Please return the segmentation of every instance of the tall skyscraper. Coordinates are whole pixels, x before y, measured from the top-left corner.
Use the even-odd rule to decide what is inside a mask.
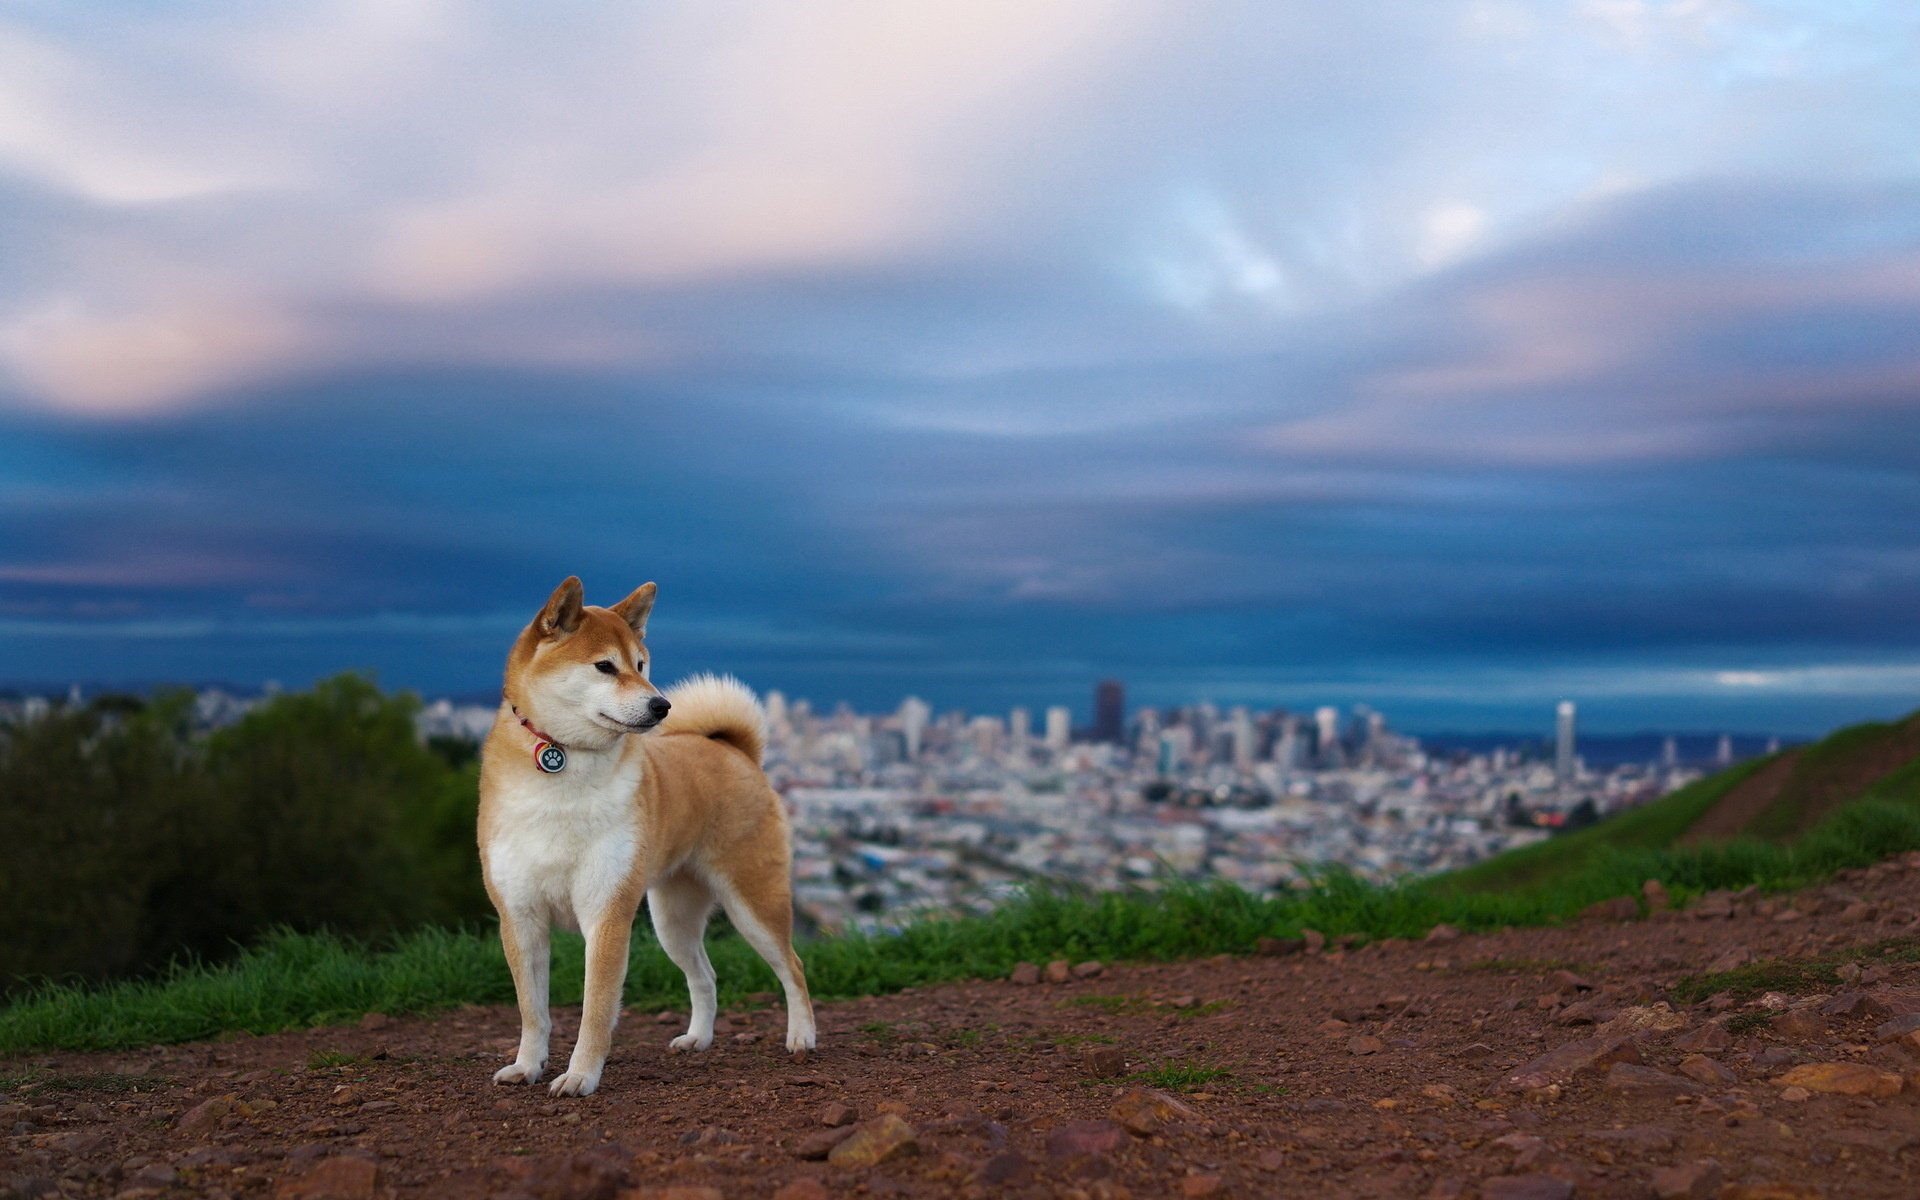
[[[1045,743],[1048,749],[1056,753],[1064,752],[1068,747],[1071,737],[1071,711],[1063,706],[1053,706],[1046,709],[1045,722]]]
[[[1009,729],[1010,751],[1017,756],[1026,754],[1031,736],[1031,718],[1029,710],[1024,706],[1013,708],[1010,713]]]
[[[1125,740],[1125,695],[1123,683],[1108,678],[1099,682],[1095,688],[1093,714],[1092,741],[1117,745]]]
[[[1339,714],[1337,709],[1331,706],[1322,706],[1315,711],[1316,741],[1316,751],[1319,764],[1323,767],[1338,767],[1344,765],[1344,756],[1339,739]]]
[[[1555,773],[1558,781],[1564,784],[1572,781],[1576,773],[1576,752],[1577,742],[1576,719],[1576,704],[1571,701],[1560,701],[1557,707],[1556,719]]]
[[[1254,761],[1254,728],[1251,714],[1245,706],[1239,706],[1231,710],[1229,721],[1232,760],[1234,768],[1242,773],[1251,771]]]
[[[1676,738],[1670,735],[1665,738],[1662,746],[1661,761],[1663,768],[1670,771],[1676,769],[1679,765],[1679,757]]]
[[[931,714],[931,707],[917,697],[909,696],[903,701],[897,714],[905,740],[906,758],[908,762],[918,761],[923,734]]]

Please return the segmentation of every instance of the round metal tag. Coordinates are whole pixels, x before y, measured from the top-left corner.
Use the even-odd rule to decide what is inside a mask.
[[[566,763],[566,753],[561,747],[548,743],[537,748],[535,754],[536,765],[545,773],[558,773],[564,770]]]

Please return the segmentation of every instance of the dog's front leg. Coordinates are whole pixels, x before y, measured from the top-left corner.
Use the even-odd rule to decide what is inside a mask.
[[[550,929],[547,919],[502,906],[500,928],[502,944],[513,977],[521,1020],[521,1036],[516,1061],[494,1074],[494,1083],[535,1083],[540,1079],[548,1059],[551,1025],[549,1005]]]
[[[596,1091],[610,1048],[613,1029],[618,1018],[636,905],[608,913],[586,929],[587,955],[581,1028],[566,1072],[553,1081],[549,1089],[554,1096],[586,1096]]]

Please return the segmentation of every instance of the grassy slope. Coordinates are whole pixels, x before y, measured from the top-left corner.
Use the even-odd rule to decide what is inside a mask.
[[[1471,891],[1535,886],[1581,866],[1603,850],[1653,849],[1671,845],[1729,790],[1764,766],[1770,759],[1757,759],[1695,782],[1664,797],[1590,827],[1500,855],[1447,876],[1453,884]]]
[[[1808,815],[1832,780],[1874,772],[1873,761],[1888,754],[1889,748],[1908,737],[1908,720],[1890,723],[1867,723],[1842,729],[1801,751],[1800,756],[1774,801],[1754,819],[1747,831],[1754,836],[1779,840],[1789,838],[1804,829]]]
[[[1610,821],[1439,879],[1376,887],[1335,872],[1305,891],[1258,897],[1226,885],[1179,885],[1162,892],[1090,896],[1036,891],[984,918],[922,922],[895,936],[822,938],[802,947],[814,993],[822,999],[883,992],[926,983],[1005,974],[1015,962],[1054,959],[1152,960],[1251,950],[1259,937],[1293,934],[1303,928],[1374,938],[1419,936],[1439,921],[1470,929],[1554,923],[1603,898],[1635,893],[1643,879],[1659,878],[1681,897],[1713,888],[1800,886],[1898,852],[1920,849],[1920,759],[1879,780],[1860,798],[1790,845],[1751,839],[1673,849],[1673,839],[1759,763],[1743,765]],[[337,1023],[373,1010],[397,1014],[512,1000],[512,985],[491,932],[426,930],[377,949],[326,936],[279,934],[223,966],[182,965],[161,979],[92,989],[47,985],[0,1010],[0,1055],[44,1049],[105,1049]],[[649,936],[637,934],[627,984],[627,1002],[637,1008],[684,1007],[684,983]],[[776,987],[771,975],[738,937],[715,936],[710,947],[726,1002]],[[554,1003],[578,1003],[583,956],[577,937],[555,941]]]

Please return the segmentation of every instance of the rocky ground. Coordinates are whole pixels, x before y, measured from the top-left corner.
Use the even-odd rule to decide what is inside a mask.
[[[538,1197],[544,1200],[874,1196],[1198,1197],[1217,1196],[1870,1198],[1920,1195],[1920,962],[1920,877],[1920,855],[1787,899],[1715,896],[1689,910],[1625,919],[1627,905],[1567,928],[1460,936],[1443,927],[1425,941],[1363,947],[1269,942],[1263,954],[1163,966],[1057,965],[1008,979],[821,1006],[822,1049],[801,1065],[781,1054],[778,1008],[730,1012],[710,1053],[669,1057],[664,1046],[685,1015],[629,1012],[598,1095],[576,1101],[487,1082],[515,1046],[512,1012],[480,1007],[420,1020],[369,1016],[357,1026],[113,1054],[52,1054],[0,1064],[0,1194],[142,1197]],[[1830,969],[1770,971],[1759,991],[1684,1003],[1672,990],[1681,977],[1775,956],[1820,960]]]

